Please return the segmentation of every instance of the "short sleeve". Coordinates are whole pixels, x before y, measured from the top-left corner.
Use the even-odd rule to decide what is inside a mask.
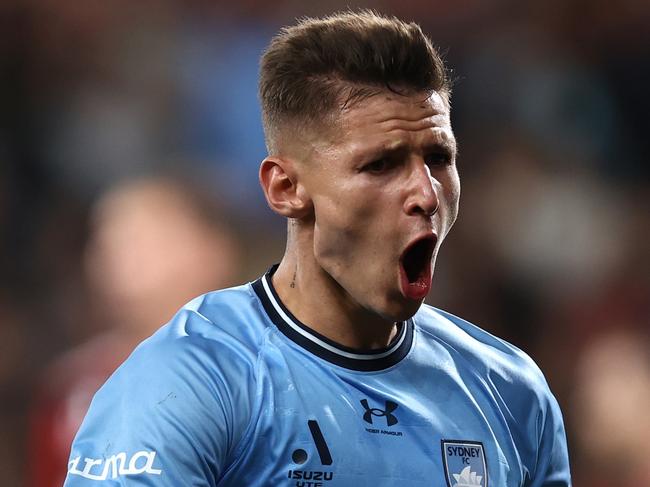
[[[538,447],[537,464],[535,471],[535,479],[530,483],[530,487],[571,487],[571,481],[566,435],[563,420],[559,405],[551,392],[547,391],[544,407],[540,410],[538,420],[540,435],[540,439]]]
[[[186,310],[182,316],[139,346],[127,360],[95,395],[85,419],[73,443],[64,487],[119,486],[143,486],[176,487],[182,485],[209,487],[215,486],[223,472],[235,457],[248,427],[255,387],[254,364],[249,353],[227,338],[217,341],[184,333],[186,322],[205,318]],[[200,326],[216,326],[203,322]]]

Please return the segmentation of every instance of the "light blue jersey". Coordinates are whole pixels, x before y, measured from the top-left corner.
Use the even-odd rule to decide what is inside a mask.
[[[65,486],[227,486],[364,487],[388,486],[471,487],[570,486],[570,479],[565,434],[560,410],[539,369],[523,352],[458,318],[425,305],[401,327],[393,343],[385,350],[359,351],[339,346],[301,323],[282,305],[271,283],[269,274],[251,284],[207,294],[187,304],[169,323],[140,345],[97,393],[72,448]]]

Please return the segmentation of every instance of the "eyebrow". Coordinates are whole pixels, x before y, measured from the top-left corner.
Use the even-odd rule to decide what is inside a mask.
[[[423,144],[424,151],[425,153],[443,150],[457,155],[458,149],[458,145],[455,137],[445,137],[435,136],[435,140],[428,141]],[[376,146],[372,151],[373,153],[390,154],[396,154],[405,153],[408,143],[403,140],[395,140],[385,144]]]
[[[434,137],[435,141],[433,142],[432,146],[436,148],[442,148],[450,151],[451,152],[458,153],[458,143],[452,131],[450,135],[445,131],[434,131]],[[424,144],[429,148],[429,145]]]
[[[365,151],[361,151],[358,155],[358,159],[372,159],[388,157],[389,158],[399,158],[405,156],[409,151],[407,142],[402,141],[395,141],[390,144],[378,145]],[[437,152],[446,152],[455,157],[458,155],[457,146],[454,139],[440,140],[423,145],[423,154],[424,156]]]
[[[458,146],[455,138],[439,140],[429,144],[424,145],[426,152],[432,152],[438,150],[443,150],[448,152],[453,155],[458,153]]]

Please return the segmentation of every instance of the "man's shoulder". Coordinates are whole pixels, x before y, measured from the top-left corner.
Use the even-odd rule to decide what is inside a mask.
[[[428,305],[423,305],[414,319],[424,335],[449,351],[451,357],[462,363],[462,367],[469,369],[490,381],[497,382],[500,387],[521,391],[522,388],[544,395],[549,393],[547,382],[539,367],[529,355],[516,346],[461,318],[445,311]]]
[[[230,375],[236,377],[253,373],[260,350],[264,343],[269,327],[260,304],[249,284],[210,292],[193,299],[181,308],[172,319],[149,338],[140,343],[108,382],[120,384],[144,380],[154,380],[150,377],[161,378],[161,382],[178,380],[192,382],[201,376],[219,381],[227,380]]]
[[[209,292],[193,299],[179,309],[169,322],[162,327],[151,337],[141,344],[139,348],[155,348],[166,349],[170,347],[196,346],[208,348],[217,347],[221,348],[230,346],[257,349],[260,345],[269,326],[261,304],[249,284],[238,286]]]
[[[221,468],[230,456],[236,457],[253,418],[257,417],[259,407],[257,370],[258,344],[263,341],[263,317],[256,316],[254,299],[245,285],[220,291],[208,293],[193,300],[179,310],[171,321],[138,346],[129,357],[97,392],[73,446],[69,476],[71,480],[93,479],[98,480],[145,473],[140,467],[146,453],[149,463],[147,473],[159,476],[163,471],[171,485],[182,485],[182,478],[188,478],[188,471],[200,471],[201,477],[213,474],[207,470],[216,457]]]
[[[167,403],[166,397],[185,395],[183,404],[211,403],[218,399],[222,401],[234,401],[242,395],[242,383],[253,393],[256,386],[256,374],[259,350],[264,343],[268,327],[260,303],[247,284],[235,287],[207,293],[192,300],[182,307],[169,322],[150,337],[139,344],[126,360],[113,374],[96,395],[96,400],[110,408],[114,403],[113,397],[126,395],[133,404],[133,414],[147,414],[159,404]],[[190,406],[178,406],[184,410]]]

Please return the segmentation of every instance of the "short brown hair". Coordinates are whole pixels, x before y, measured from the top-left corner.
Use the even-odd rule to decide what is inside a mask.
[[[265,136],[269,152],[276,151],[276,139],[281,128],[289,122],[297,126],[313,125],[334,112],[336,108],[344,108],[383,89],[425,92],[439,92],[448,102],[451,88],[448,72],[438,52],[417,24],[409,23],[368,10],[340,12],[324,18],[304,18],[295,25],[283,28],[273,39],[261,59],[259,91],[262,107]]]

